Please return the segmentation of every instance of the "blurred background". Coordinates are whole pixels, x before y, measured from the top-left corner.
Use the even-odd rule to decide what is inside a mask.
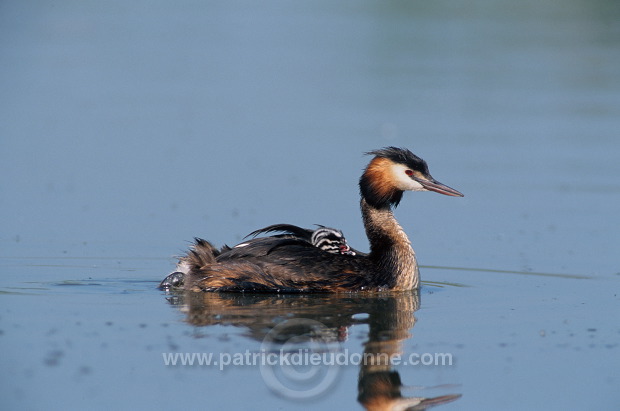
[[[0,145],[0,206],[4,213],[0,240],[9,255],[172,255],[196,235],[221,243],[233,243],[252,230],[275,222],[338,225],[357,248],[367,246],[358,211],[357,180],[368,159],[361,154],[386,145],[405,146],[426,159],[435,178],[466,193],[463,200],[428,194],[409,194],[396,213],[411,236],[423,261],[429,264],[579,272],[611,269],[587,258],[594,252],[609,253],[616,248],[617,232],[606,228],[615,217],[620,190],[617,155],[620,114],[620,4],[614,1],[518,2],[478,0],[462,4],[440,1],[348,2],[160,2],[3,1],[0,5]],[[546,262],[537,258],[544,244]]]

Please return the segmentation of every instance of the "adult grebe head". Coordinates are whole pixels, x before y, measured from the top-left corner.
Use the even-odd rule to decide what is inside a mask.
[[[387,147],[382,149],[371,151],[366,154],[375,156],[368,165],[360,179],[360,191],[363,198],[372,206],[378,208],[397,206],[401,200],[403,191],[434,191],[441,194],[452,196],[464,196],[460,192],[439,182],[432,177],[425,161],[407,149],[392,147]]]

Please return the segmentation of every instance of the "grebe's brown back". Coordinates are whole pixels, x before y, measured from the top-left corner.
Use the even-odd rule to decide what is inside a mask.
[[[432,191],[451,196],[463,196],[461,193],[437,181],[430,175],[426,162],[406,149],[389,147],[367,153],[374,155],[360,179],[361,208],[363,221],[370,244],[370,253],[363,255],[335,254],[324,251],[301,239],[293,238],[264,237],[251,240],[244,247],[235,247],[226,252],[218,253],[216,248],[204,240],[198,241],[184,258],[188,265],[188,272],[183,283],[186,289],[196,291],[253,292],[345,292],[390,290],[397,291],[410,290],[419,287],[419,271],[415,255],[408,238],[392,213],[392,208],[398,206],[404,191]]]
[[[343,233],[337,229],[320,225],[314,230],[308,229],[293,225],[287,224],[275,224],[252,232],[245,237],[255,237],[261,234],[265,234],[277,232],[281,234],[274,234],[272,237],[284,239],[292,239],[305,241],[322,250],[330,253],[351,255],[362,254],[358,251],[353,249],[349,246]],[[158,287],[159,289],[168,290],[183,287],[185,280],[185,276],[189,271],[190,267],[187,260],[187,255],[179,259],[174,271],[161,281]],[[257,241],[264,241],[264,239],[252,239],[237,245],[232,248],[225,245],[219,250],[214,248],[204,240],[196,238],[192,249],[199,254],[206,254],[210,256],[217,257],[224,253],[228,252],[235,248],[241,248],[251,244]]]

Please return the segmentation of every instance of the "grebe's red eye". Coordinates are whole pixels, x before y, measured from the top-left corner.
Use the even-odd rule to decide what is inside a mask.
[[[413,175],[413,171],[408,169],[406,170],[405,171],[405,172],[407,175],[411,177]]]

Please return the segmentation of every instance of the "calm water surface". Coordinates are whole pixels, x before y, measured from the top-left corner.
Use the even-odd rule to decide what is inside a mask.
[[[0,402],[2,409],[336,409],[415,403],[413,397],[438,398],[438,409],[616,409],[620,403],[620,283],[619,244],[620,7],[615,1],[477,1],[459,5],[452,2],[175,2],[3,2],[0,6],[0,209],[4,217],[0,222]],[[353,247],[368,249],[358,209],[357,178],[368,160],[363,152],[388,145],[406,146],[427,160],[434,177],[466,194],[462,199],[423,193],[407,193],[396,213],[420,257],[423,284],[419,293],[366,296],[238,296],[166,294],[154,289],[194,235],[233,245],[254,229],[282,221],[308,227],[316,223],[342,228]],[[328,354],[401,356],[400,364],[276,367],[231,364],[235,354],[295,353],[298,349]],[[231,362],[230,366],[166,364],[164,354],[203,353]],[[451,364],[410,364],[405,360],[436,354],[450,355]]]

